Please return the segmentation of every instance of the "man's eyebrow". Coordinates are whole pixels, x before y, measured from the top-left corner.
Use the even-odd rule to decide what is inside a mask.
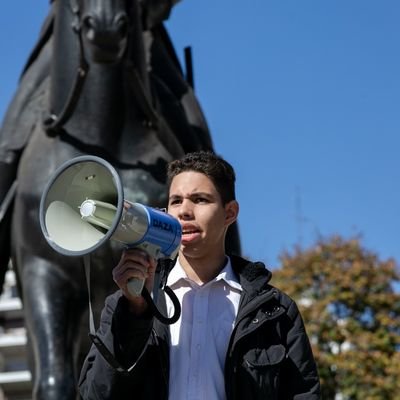
[[[214,196],[212,193],[204,192],[196,192],[196,191],[191,193],[186,196],[175,194],[173,194],[169,196],[169,200],[174,199],[180,199],[184,197],[192,198],[193,197],[199,197],[214,198]]]
[[[204,192],[194,192],[190,194],[190,197],[195,196],[199,196],[203,197],[212,198],[214,197],[212,193]]]
[[[169,200],[174,199],[182,198],[182,196],[180,195],[173,194],[169,196]]]

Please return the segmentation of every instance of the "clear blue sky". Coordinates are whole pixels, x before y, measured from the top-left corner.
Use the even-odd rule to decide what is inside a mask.
[[[215,149],[235,166],[237,173],[237,194],[241,205],[240,224],[244,255],[264,261],[272,268],[279,266],[278,255],[284,249],[291,250],[296,243],[306,247],[314,243],[318,235],[327,236],[337,233],[347,238],[361,233],[364,245],[384,259],[392,257],[400,261],[400,2],[396,0],[252,0],[248,2],[233,0],[184,0],[175,7],[167,24],[178,54],[182,57],[184,46],[192,45],[194,60],[195,88],[212,133]],[[16,87],[19,74],[36,39],[48,7],[48,0],[22,1],[2,1],[0,17],[1,82],[0,89],[0,115],[1,119]]]

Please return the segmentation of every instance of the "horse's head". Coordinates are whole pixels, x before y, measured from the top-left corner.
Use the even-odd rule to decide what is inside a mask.
[[[117,118],[122,114],[125,91],[125,79],[127,74],[131,73],[140,92],[137,96],[140,102],[146,101],[150,96],[148,69],[148,57],[151,40],[146,40],[142,23],[143,4],[141,0],[54,0],[54,27],[50,93],[49,116],[44,122],[46,132],[50,135],[56,135],[61,132],[60,128],[67,129],[71,135],[81,136],[81,132],[92,132],[87,136],[99,137],[105,135],[110,138],[107,130],[116,131],[121,121]],[[95,120],[97,127],[92,127]],[[82,115],[86,117],[80,120]]]
[[[89,62],[100,63],[115,63],[121,60],[125,53],[128,45],[128,36],[130,23],[132,18],[130,14],[131,6],[131,1],[127,0],[70,0],[70,4],[72,11],[75,16],[74,28],[78,33]]]

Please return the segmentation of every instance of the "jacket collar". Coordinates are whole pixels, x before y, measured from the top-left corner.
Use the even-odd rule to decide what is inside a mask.
[[[269,282],[272,276],[272,274],[265,266],[262,262],[252,262],[241,257],[234,255],[230,255],[233,271],[238,275],[240,283],[244,292],[246,292],[249,298],[253,298],[258,294],[265,291],[270,287]]]

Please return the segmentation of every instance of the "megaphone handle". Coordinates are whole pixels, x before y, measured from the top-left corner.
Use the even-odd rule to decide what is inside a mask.
[[[161,314],[157,307],[154,303],[152,298],[146,287],[143,288],[142,295],[147,303],[156,319],[165,324],[169,325],[174,323],[180,318],[181,312],[181,306],[179,301],[175,294],[171,288],[165,285],[164,290],[171,300],[173,304],[174,308],[174,312],[173,316],[169,318]]]
[[[127,284],[127,288],[130,294],[134,296],[140,296],[142,293],[144,286],[145,280],[143,279],[136,278],[132,278],[128,280]]]

